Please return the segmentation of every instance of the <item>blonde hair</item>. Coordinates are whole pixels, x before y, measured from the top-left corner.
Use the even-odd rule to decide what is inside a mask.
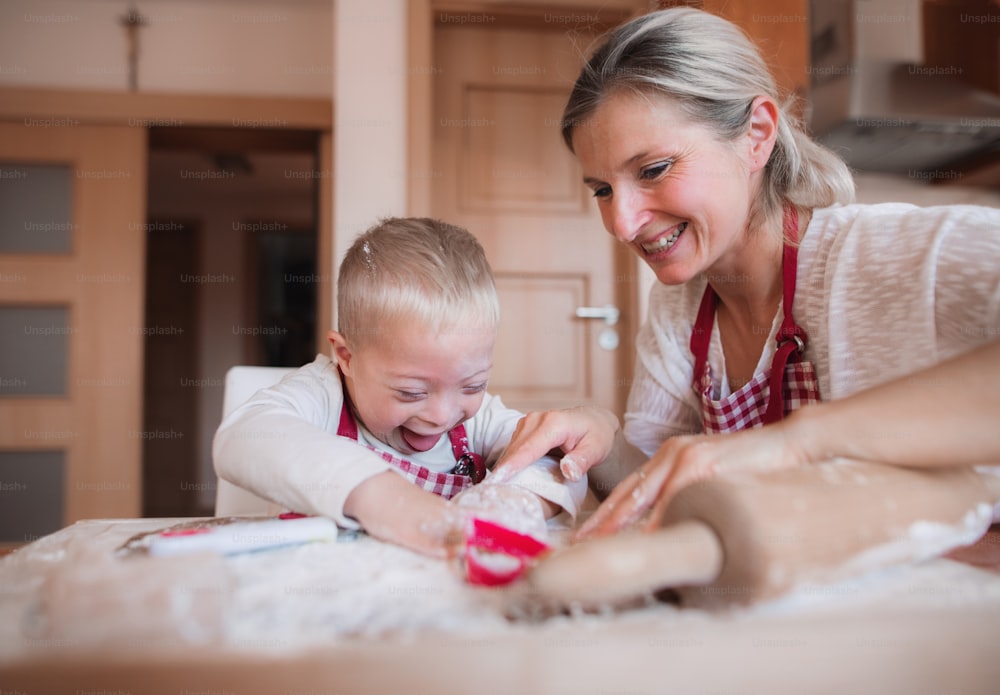
[[[742,30],[725,19],[700,10],[679,7],[649,13],[616,28],[594,52],[577,79],[563,114],[562,135],[571,152],[573,129],[590,117],[606,96],[621,89],[640,94],[658,94],[672,99],[691,119],[713,129],[722,140],[732,140],[748,131],[752,101],[763,94],[781,104],[776,83],[753,43]],[[790,113],[787,102],[780,107],[776,144],[764,172],[763,186],[750,218],[759,222],[776,215],[786,201],[806,209],[854,201],[854,181],[848,167],[836,154],[808,137],[799,119]]]
[[[376,338],[387,323],[406,317],[415,319],[438,331],[460,327],[470,330],[496,330],[499,320],[499,305],[492,273],[481,246],[474,236],[463,228],[428,218],[389,218],[382,220],[357,237],[341,262],[337,284],[338,330],[355,350]]]

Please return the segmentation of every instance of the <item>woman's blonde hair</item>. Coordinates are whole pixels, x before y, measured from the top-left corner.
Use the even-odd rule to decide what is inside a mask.
[[[457,329],[495,331],[499,321],[499,305],[492,272],[481,246],[474,236],[463,228],[428,218],[390,218],[382,220],[357,237],[341,262],[337,284],[338,330],[356,350],[378,336],[386,325],[401,318],[413,318],[437,331]]]
[[[587,61],[574,86],[563,114],[562,135],[571,151],[574,128],[587,120],[607,95],[620,90],[668,97],[695,121],[715,130],[722,140],[732,140],[748,131],[753,99],[765,95],[782,104],[775,81],[755,46],[740,28],[720,17],[692,8],[671,8],[643,15],[613,30]],[[823,207],[838,203],[848,204],[854,200],[854,182],[848,167],[835,153],[812,140],[804,131],[803,126],[784,103],[779,112],[777,141],[765,170],[763,187],[751,215],[761,220],[773,217],[786,201],[804,208]]]

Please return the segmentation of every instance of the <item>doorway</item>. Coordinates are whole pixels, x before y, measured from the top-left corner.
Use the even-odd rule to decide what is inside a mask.
[[[319,164],[321,132],[241,128],[153,127],[149,137],[146,317],[143,331],[145,346],[143,431],[152,434],[143,441],[143,516],[195,516],[212,514],[217,484],[211,460],[211,441],[221,418],[225,373],[231,365],[298,366],[314,359],[317,342],[317,307],[322,278],[317,266],[319,190],[324,178]]]

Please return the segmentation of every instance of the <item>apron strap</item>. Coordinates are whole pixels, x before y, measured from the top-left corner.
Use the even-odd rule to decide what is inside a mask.
[[[464,475],[470,477],[473,484],[478,484],[486,477],[486,465],[483,457],[470,449],[468,438],[464,424],[461,423],[448,432],[452,447],[457,463],[452,472],[458,475]]]
[[[772,363],[769,384],[769,397],[766,409],[762,417],[762,424],[767,424],[779,421],[784,418],[784,380],[786,364],[800,361],[808,340],[807,334],[793,319],[793,306],[796,284],[797,266],[798,216],[797,209],[787,204],[784,209],[783,228],[786,241],[784,246],[782,267],[783,285],[783,320],[776,337],[777,347]]]
[[[690,339],[690,348],[694,358],[694,369],[693,384],[697,389],[701,383],[707,368],[708,360],[708,354],[716,309],[717,295],[709,284],[704,292]]]
[[[786,365],[801,360],[808,338],[804,329],[797,325],[793,317],[793,305],[796,285],[797,263],[798,217],[797,209],[786,204],[783,215],[783,229],[785,240],[782,259],[783,319],[776,337],[777,349],[772,362],[769,380],[769,398],[762,420],[764,424],[780,421],[784,416],[784,377]],[[717,295],[709,284],[703,295],[690,340],[690,347],[694,360],[693,386],[698,390],[707,369],[709,349],[716,310]]]
[[[343,379],[341,381],[344,399],[341,410],[339,423],[337,433],[339,436],[358,441],[358,427],[351,411],[350,400]]]

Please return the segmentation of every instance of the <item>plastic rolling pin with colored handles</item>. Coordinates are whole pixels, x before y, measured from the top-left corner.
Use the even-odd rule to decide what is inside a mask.
[[[835,583],[895,564],[923,560],[975,542],[988,530],[1000,492],[1000,477],[961,467],[919,469],[843,460],[753,475],[721,476],[685,487],[671,501],[660,529],[647,533],[631,531],[580,543],[542,558],[526,575],[526,589],[536,598],[565,605],[613,605],[665,588],[675,589],[684,605],[707,607],[737,603],[744,604],[776,597],[798,586]]]
[[[288,518],[278,518],[257,520],[203,527],[165,530],[151,537],[148,544],[149,554],[156,556],[180,555],[201,552],[211,552],[223,555],[232,555],[284,547],[319,541],[335,541],[338,536],[338,526],[328,518],[288,514]]]

